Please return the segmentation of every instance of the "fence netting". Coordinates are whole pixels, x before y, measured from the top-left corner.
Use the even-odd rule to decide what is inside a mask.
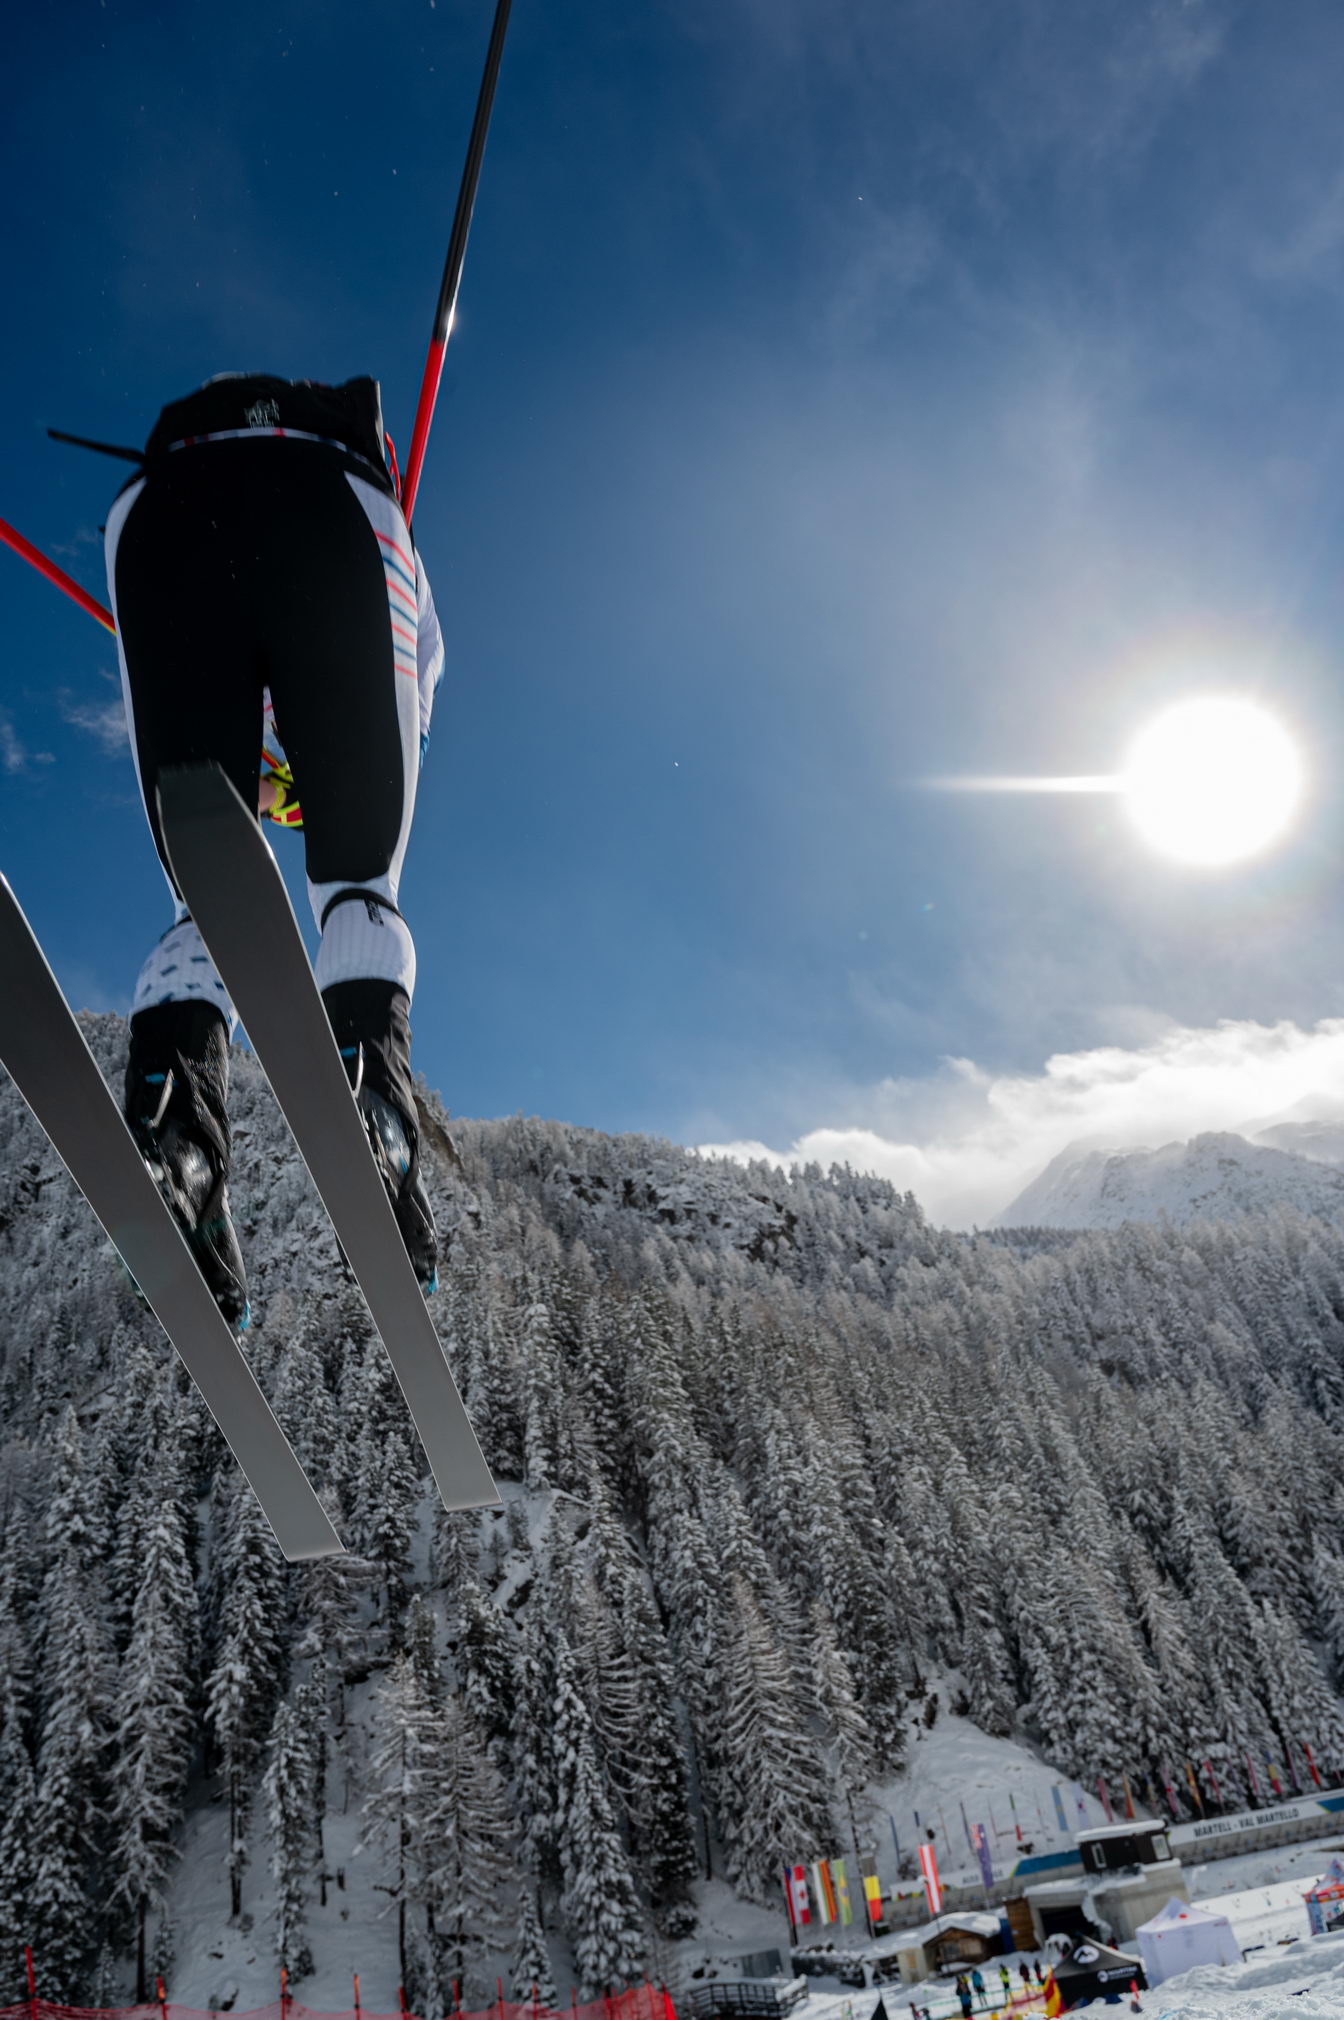
[[[534,2001],[520,2003],[498,1998],[485,2008],[469,2009],[454,2007],[445,2014],[412,2015],[406,2007],[391,2013],[379,2013],[361,2004],[338,2013],[311,2008],[290,1997],[256,2009],[230,2010],[229,2020],[677,2020],[674,2004],[666,1989],[646,1984],[594,2001],[551,2008]],[[0,2020],[221,2020],[220,2012],[188,2008],[169,1999],[115,2008],[94,2008],[63,2005],[38,1998],[0,2008]]]

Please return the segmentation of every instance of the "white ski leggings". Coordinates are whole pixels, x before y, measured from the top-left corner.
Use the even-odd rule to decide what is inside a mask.
[[[191,444],[168,454],[118,497],[109,516],[105,548],[132,748],[151,832],[172,885],[159,831],[155,787],[161,767],[218,762],[248,804],[255,805],[264,693],[268,689],[302,809],[309,896],[321,937],[315,971],[319,987],[357,979],[386,979],[413,993],[416,959],[411,934],[395,905],[413,811],[419,752],[419,706],[412,651],[404,643],[407,616],[395,598],[411,545],[399,508],[335,446],[282,437]],[[232,1004],[174,885],[178,917],[140,970],[132,1010],[190,997],[214,1000],[234,1027]]]

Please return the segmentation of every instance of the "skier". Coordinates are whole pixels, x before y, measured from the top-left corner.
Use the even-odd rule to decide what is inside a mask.
[[[437,1234],[421,1175],[409,1051],[416,950],[396,898],[444,650],[430,588],[400,508],[395,455],[383,430],[378,382],[364,377],[337,386],[227,373],[163,410],[148,440],[140,471],[119,494],[107,519],[106,559],[132,747],[150,829],[176,899],[175,920],[143,964],[133,994],[125,1118],[190,1243],[222,1312],[239,1331],[249,1320],[245,1271],[229,1209],[228,1047],[237,1021],[225,988],[176,890],[160,833],[155,786],[163,768],[216,762],[259,815],[303,830],[309,895],[321,939],[314,972],[407,1252],[426,1295],[436,1286]]]

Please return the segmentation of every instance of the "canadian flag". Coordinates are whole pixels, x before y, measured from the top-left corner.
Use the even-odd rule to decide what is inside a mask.
[[[795,1865],[789,1874],[795,1918],[799,1926],[806,1926],[810,1924],[811,1916],[806,1870],[803,1865]]]
[[[935,1917],[941,1912],[942,1896],[934,1845],[930,1842],[923,1842],[918,1849],[919,1862],[925,1885],[929,1914]]]

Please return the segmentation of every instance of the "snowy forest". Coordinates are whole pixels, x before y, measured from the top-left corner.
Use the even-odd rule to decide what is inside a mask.
[[[506,1987],[553,2001],[549,1943],[564,1941],[584,1995],[638,1979],[695,1927],[694,1882],[713,1873],[750,1901],[777,1898],[780,1864],[871,1843],[870,1788],[896,1775],[909,1712],[937,1681],[986,1732],[1018,1735],[1067,1777],[1126,1776],[1152,1796],[1209,1762],[1226,1802],[1251,1800],[1246,1758],[1344,1763],[1344,1230],[1287,1210],[1239,1223],[963,1236],[930,1228],[913,1197],[851,1171],[732,1166],[662,1143],[524,1119],[451,1125],[464,1171],[447,1162],[444,1109],[421,1089],[432,1189],[448,1249],[434,1316],[506,1501],[497,1514],[443,1514],[391,1374],[253,1058],[236,1052],[234,1209],[253,1277],[256,1371],[349,1548],[346,1558],[287,1568],[204,1409],[25,1106],[0,1075],[0,1396],[0,2002],[23,1998],[22,1944],[33,1944],[46,1997],[97,2005],[173,1977],[175,1930],[163,1907],[191,1807],[227,1808],[218,1921],[264,1906],[267,1942],[301,1988],[337,1785],[382,1864],[408,2001],[423,2014]],[[82,1020],[105,1074],[119,1086],[126,1027],[105,1015]]]

